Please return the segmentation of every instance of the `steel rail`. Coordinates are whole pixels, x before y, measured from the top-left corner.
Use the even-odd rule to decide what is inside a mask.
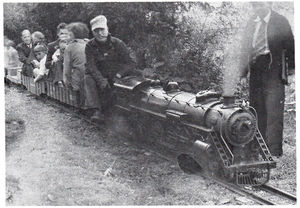
[[[281,190],[272,186],[265,184],[258,187],[258,188],[262,190],[279,196],[293,201],[296,202],[297,200],[296,196]]]
[[[270,201],[248,191],[241,187],[231,183],[226,182],[216,178],[211,178],[213,181],[222,186],[228,189],[233,192],[243,196],[247,198],[249,198],[254,201],[262,205],[276,205],[276,203]]]

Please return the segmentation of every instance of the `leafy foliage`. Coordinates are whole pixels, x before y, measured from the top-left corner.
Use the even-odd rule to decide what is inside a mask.
[[[194,91],[211,88],[221,91],[224,68],[230,68],[236,60],[234,56],[238,48],[239,37],[236,35],[247,17],[249,4],[245,3],[219,2],[146,2],[142,3],[138,2],[123,3],[117,2],[104,3],[4,3],[4,32],[6,36],[16,42],[20,42],[20,34],[22,30],[27,29],[34,31],[38,30],[44,33],[49,42],[56,39],[56,26],[61,22],[69,23],[79,21],[89,25],[89,21],[96,16],[102,14],[107,17],[109,29],[112,34],[127,43],[135,53],[139,68],[157,74],[162,79],[171,79],[179,82],[185,90]],[[279,4],[274,6],[288,14],[291,4]]]

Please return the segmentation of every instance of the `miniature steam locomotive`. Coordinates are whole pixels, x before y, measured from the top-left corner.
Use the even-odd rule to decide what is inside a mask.
[[[129,120],[133,122],[134,128],[141,137],[148,135],[148,138],[176,152],[179,166],[184,170],[189,172],[197,170],[206,175],[225,179],[240,185],[250,185],[255,186],[265,184],[269,179],[270,169],[277,167],[257,127],[257,122],[254,109],[241,104],[236,104],[232,97],[228,97],[221,99],[221,95],[215,92],[206,91],[195,94],[184,92],[179,89],[178,84],[174,82],[170,82],[163,86],[160,81],[139,79],[135,77],[126,77],[128,78],[118,80],[114,85],[116,102],[115,107],[121,110],[128,115]]]
[[[169,82],[164,85],[158,80],[153,80],[130,76],[116,80],[113,87],[113,106],[114,110],[121,111],[135,131],[137,136],[158,144],[168,149],[176,154],[179,166],[185,171],[189,172],[198,171],[207,176],[221,178],[239,185],[245,185],[258,186],[268,182],[270,175],[270,169],[277,167],[257,127],[257,123],[255,110],[250,107],[237,102],[231,97],[222,97],[217,92],[204,91],[194,94],[181,91],[176,82]],[[34,84],[32,78],[21,76],[19,70],[15,78],[7,77],[14,82],[20,83],[33,93],[38,95],[45,94],[66,104],[73,106],[78,107],[75,101],[76,94],[70,90],[58,87],[47,81]]]

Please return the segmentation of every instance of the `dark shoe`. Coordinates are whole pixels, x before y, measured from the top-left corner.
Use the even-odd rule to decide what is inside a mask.
[[[277,153],[272,153],[271,152],[272,156],[279,158],[282,157],[283,153],[281,153],[283,152],[279,153],[275,152]]]
[[[103,124],[105,122],[104,117],[104,115],[98,110],[96,111],[95,112],[91,117],[91,121],[99,124]]]

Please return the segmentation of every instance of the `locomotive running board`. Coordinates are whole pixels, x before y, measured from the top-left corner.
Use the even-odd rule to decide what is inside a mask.
[[[128,90],[132,91],[134,89],[134,85],[133,87],[128,87],[128,86],[116,83],[114,83],[114,86]]]
[[[151,111],[151,110],[144,109],[136,106],[130,105],[129,106],[130,108],[137,111],[146,113],[152,115],[165,119],[166,119],[166,116],[163,114]]]
[[[179,112],[181,111],[170,110],[166,110],[166,115],[169,119],[170,118],[177,120],[181,120],[187,117],[188,115],[187,113]]]
[[[114,105],[114,107],[127,112],[131,112],[131,110],[125,107],[118,105]]]

